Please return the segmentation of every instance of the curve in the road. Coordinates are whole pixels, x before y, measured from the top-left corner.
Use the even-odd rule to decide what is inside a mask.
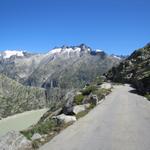
[[[141,96],[138,95],[131,92],[134,89],[128,85],[121,85],[114,88],[112,93],[106,97],[105,101],[92,110],[89,114],[82,118],[74,124],[63,131],[55,137],[48,143],[41,147],[40,150],[150,150],[150,102],[145,99]]]

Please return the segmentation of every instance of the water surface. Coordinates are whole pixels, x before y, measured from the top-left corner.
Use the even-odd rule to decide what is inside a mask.
[[[0,121],[0,136],[4,135],[6,133],[9,131],[13,130],[18,131],[25,129],[32,125],[36,123],[47,110],[46,107],[45,109],[35,110],[29,111],[22,113],[18,114],[5,118],[1,120]]]

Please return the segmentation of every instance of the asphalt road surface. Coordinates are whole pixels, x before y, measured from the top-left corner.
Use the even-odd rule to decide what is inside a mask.
[[[74,124],[63,131],[55,137],[48,143],[41,147],[40,150],[150,150],[150,102],[143,97],[131,92],[134,89],[127,85],[124,86],[120,85],[114,88],[112,93],[106,97],[106,99],[89,113]]]

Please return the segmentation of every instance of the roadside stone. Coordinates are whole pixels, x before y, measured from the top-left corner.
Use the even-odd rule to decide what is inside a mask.
[[[35,133],[31,138],[31,140],[34,140],[32,141],[37,140],[42,138],[42,137],[39,133]]]
[[[54,135],[56,133],[52,132],[48,135]]]
[[[52,119],[57,119],[62,122],[66,123],[75,122],[77,120],[75,116],[71,116],[63,114],[60,115],[52,117],[54,118]]]
[[[90,103],[89,103],[85,104],[84,105],[87,110],[91,105]]]
[[[19,132],[17,131],[12,131],[8,132],[8,133],[1,137],[0,138],[0,150],[31,150],[32,148],[32,142],[30,141],[24,136]]]
[[[86,110],[86,109],[85,105],[77,105],[73,107],[73,112],[75,115],[81,112]]]
[[[112,87],[111,83],[103,83],[100,87],[104,89],[111,89]]]
[[[90,101],[89,102],[94,105],[97,105],[99,100],[98,99],[97,95],[95,95],[91,94],[90,97]]]
[[[41,142],[45,142],[45,139],[43,138],[40,139]]]

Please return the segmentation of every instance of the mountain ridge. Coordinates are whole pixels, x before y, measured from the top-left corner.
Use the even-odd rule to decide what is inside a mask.
[[[92,82],[98,77],[102,75],[110,69],[110,68],[119,64],[121,60],[112,56],[107,55],[104,51],[94,51],[91,47],[84,45],[86,44],[82,44],[78,46],[65,46],[58,48],[52,50],[45,54],[32,54],[25,52],[23,57],[17,56],[9,56],[11,57],[6,59],[0,58],[0,73],[4,75],[8,78],[11,84],[11,81],[15,82],[15,88],[18,84],[25,88],[27,87],[31,89],[32,87],[38,90],[41,88],[44,90],[44,98],[43,102],[47,101],[46,102],[45,106],[49,107],[55,105],[61,105],[65,100],[65,96],[68,92],[76,90],[84,87],[88,83]],[[24,98],[27,104],[28,98]],[[12,92],[15,97],[15,90]],[[8,88],[13,86],[12,85],[8,85]],[[3,86],[1,88],[7,90]],[[17,93],[19,91],[16,91],[16,95]],[[18,101],[16,97],[15,99]]]

